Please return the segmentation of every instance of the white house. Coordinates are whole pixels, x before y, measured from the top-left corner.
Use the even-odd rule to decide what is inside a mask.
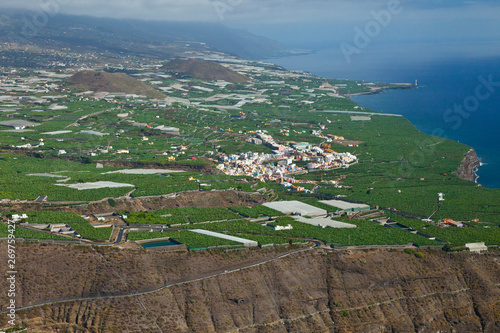
[[[26,219],[29,217],[25,214],[20,215],[18,214],[13,214],[12,216],[12,220],[15,222],[17,222],[21,220],[22,219]]]
[[[276,231],[287,230],[292,230],[293,228],[294,227],[290,224],[286,225],[288,226],[271,226],[272,229]]]

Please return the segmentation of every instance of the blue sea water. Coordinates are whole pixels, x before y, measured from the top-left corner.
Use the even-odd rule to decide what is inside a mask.
[[[272,59],[272,62],[292,70],[303,70],[326,78],[342,78],[380,82],[402,82],[413,83],[418,79],[418,89],[404,90],[389,90],[377,95],[354,96],[352,99],[364,107],[383,112],[401,114],[411,121],[421,132],[446,137],[464,143],[474,148],[483,164],[478,171],[478,182],[487,188],[500,188],[500,68],[500,57],[450,57],[437,60],[391,59],[384,57],[373,57],[361,62],[348,64],[342,59],[336,59],[328,50],[309,55]],[[494,83],[485,87],[484,81],[490,81]]]

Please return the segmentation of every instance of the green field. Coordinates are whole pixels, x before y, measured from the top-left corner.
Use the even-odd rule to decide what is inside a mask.
[[[232,241],[218,238],[192,232],[186,231],[172,231],[156,232],[141,231],[137,232],[130,232],[128,235],[128,240],[133,241],[162,238],[170,237],[186,245],[190,249],[196,249],[217,246],[240,245],[242,244]]]
[[[169,224],[175,224],[196,223],[210,221],[216,221],[236,219],[240,219],[241,216],[225,208],[219,207],[209,207],[203,208],[191,207],[186,208],[179,208],[163,209],[153,212],[158,215],[172,215],[164,218]]]
[[[259,218],[257,217],[267,216],[271,217],[275,216],[279,216],[284,215],[280,212],[262,205],[256,205],[258,206],[250,207],[243,206],[235,207],[231,207],[230,209],[246,217]]]
[[[72,239],[70,238],[56,235],[39,231],[28,229],[23,228],[17,225],[14,234],[17,239],[23,238],[21,239],[43,239],[58,240],[69,241]],[[5,223],[0,223],[0,238],[6,238],[8,235],[8,227]]]
[[[341,94],[369,92],[369,87],[383,87],[381,83],[370,85],[362,81],[336,80],[309,76],[283,77],[281,72],[260,72],[270,65],[254,63],[252,87],[236,84],[221,88],[197,79],[154,78],[167,85],[182,83],[183,91],[172,89],[171,96],[195,100],[207,106],[175,104],[159,106],[156,101],[119,98],[111,102],[89,100],[70,94],[58,102],[66,110],[51,110],[49,102],[38,105],[21,104],[16,113],[0,112],[0,121],[16,119],[40,123],[26,132],[0,132],[1,151],[0,156],[0,199],[33,200],[40,196],[48,196],[48,201],[82,202],[121,197],[129,193],[131,197],[157,196],[188,191],[233,190],[250,193],[263,189],[269,200],[299,200],[333,212],[332,208],[317,201],[337,197],[425,217],[435,213],[433,219],[451,218],[461,221],[478,219],[492,223],[489,228],[465,228],[461,230],[427,230],[454,244],[480,239],[492,244],[498,244],[495,226],[500,222],[500,190],[483,188],[472,182],[459,179],[455,174],[470,147],[454,141],[421,133],[406,118],[373,116],[370,121],[352,121],[350,115],[319,112],[326,110],[365,110],[345,96],[334,94],[320,87],[326,82],[340,89]],[[125,212],[129,224],[184,224],[230,220],[239,220],[201,226],[231,233],[266,237],[315,238],[338,245],[395,244],[413,243],[425,245],[432,243],[424,238],[364,221],[355,221],[357,230],[319,229],[292,221],[295,230],[275,233],[245,221],[238,221],[243,217],[280,216],[279,212],[258,205],[253,207],[170,208],[151,212]],[[327,134],[361,142],[356,146],[350,147],[330,142],[331,149],[338,152],[350,152],[358,157],[359,163],[346,169],[312,172],[294,177],[309,190],[319,184],[314,194],[291,192],[277,183],[245,177],[223,175],[216,168],[219,155],[252,152],[271,154],[271,147],[248,143],[257,131],[263,131],[285,145],[295,142],[306,142],[317,145],[325,142]],[[133,167],[148,168],[181,168],[188,171],[182,173],[143,175],[107,173]],[[89,224],[71,219],[69,224],[89,239],[104,240],[109,237],[110,229],[94,230]],[[109,181],[133,185],[129,187],[85,190],[77,190],[58,185],[83,183]],[[233,106],[241,100],[242,95],[254,96],[258,90],[265,91],[263,103],[245,97],[247,103],[238,108],[218,108],[222,106]],[[157,126],[179,127],[180,135],[164,134]],[[82,129],[102,132],[103,136],[82,133]],[[446,200],[438,206],[437,193],[444,193]],[[311,134],[322,126],[322,138]],[[197,89],[196,85],[212,89],[212,93]],[[340,187],[329,184],[328,180],[339,180]],[[60,177],[28,176],[49,173]],[[12,148],[30,143],[33,148]],[[97,162],[109,165],[101,169],[96,168]],[[50,135],[46,131],[69,131]],[[300,161],[299,166],[307,165],[308,161]],[[65,150],[66,154],[59,155],[59,150]],[[26,77],[34,74],[27,70]],[[390,218],[398,218],[392,212]]]
[[[339,246],[358,245],[402,245],[410,243],[414,243],[418,245],[439,245],[440,243],[435,241],[431,241],[421,236],[415,235],[400,229],[392,228],[387,228],[370,221],[356,221],[350,220],[344,222],[356,224],[358,228],[354,229],[339,229],[327,228],[323,229],[315,226],[298,222],[289,217],[282,217],[277,219],[277,223],[282,225],[292,224],[293,230],[287,230],[275,231],[270,228],[246,220],[203,224],[199,225],[186,225],[181,227],[188,229],[204,229],[217,232],[223,232],[244,238],[250,235],[267,236],[275,237],[278,236],[305,240],[308,239],[316,239]]]
[[[226,190],[232,188],[236,188],[245,191],[251,191],[250,184],[235,181],[242,178],[221,176],[217,183],[213,176],[195,172],[171,173],[148,175],[142,175],[115,173],[107,173],[124,169],[116,167],[106,167],[102,169],[97,169],[95,164],[77,162],[52,158],[44,158],[28,157],[10,153],[8,154],[0,154],[0,168],[4,171],[1,176],[3,186],[0,190],[0,199],[11,199],[34,200],[39,196],[48,196],[47,201],[89,201],[98,200],[109,197],[120,197],[133,190],[132,197],[153,196],[186,191],[198,190],[198,184],[194,181],[190,181],[189,177],[194,177],[201,182],[211,184],[206,189]],[[94,182],[107,181],[134,185],[130,187],[93,189],[79,190],[57,185]],[[159,164],[164,168],[175,167],[171,163]],[[42,176],[38,174],[50,174],[57,177]],[[149,167],[145,161],[145,168]],[[158,168],[156,162],[154,167]],[[70,178],[64,182],[60,181]]]
[[[500,227],[497,225],[479,227],[477,228],[465,226],[463,228],[449,227],[444,228],[437,226],[415,219],[410,219],[399,217],[394,219],[407,226],[431,236],[447,241],[453,246],[462,246],[467,243],[483,242],[487,245],[495,245],[500,246]]]
[[[130,232],[128,236],[128,240],[133,241],[149,239],[165,238],[168,237],[175,239],[180,242],[184,243],[190,249],[202,248],[211,246],[232,245],[241,245],[240,243],[209,236],[186,231],[173,231],[155,232],[141,231],[139,232]],[[304,240],[288,237],[265,235],[243,234],[239,234],[235,232],[225,232],[228,234],[246,239],[253,240],[259,243],[259,245],[270,245],[274,244],[278,245],[304,242]],[[207,227],[205,228],[195,228],[200,229],[213,230],[217,228]]]
[[[86,220],[74,213],[69,212],[39,211],[36,212],[32,211],[30,212],[7,212],[3,215],[15,214],[13,213],[20,214],[26,213],[29,217],[24,221],[26,222],[38,224],[58,224],[63,223],[68,225],[76,231],[85,239],[100,241],[108,241],[111,235],[112,228],[104,228],[96,229]],[[21,228],[16,229],[21,233],[18,237],[29,238],[47,238],[68,240],[68,238],[30,230],[25,230]],[[29,237],[22,235],[29,234]]]

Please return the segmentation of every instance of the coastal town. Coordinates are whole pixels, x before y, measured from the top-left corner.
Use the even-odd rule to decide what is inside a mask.
[[[291,187],[296,181],[294,176],[313,171],[346,168],[357,162],[357,157],[350,153],[338,153],[328,148],[323,149],[318,146],[313,146],[307,142],[293,143],[286,145],[279,144],[274,138],[262,131],[256,131],[256,137],[249,140],[252,144],[261,144],[272,148],[272,154],[258,153],[243,153],[239,154],[223,155],[219,157],[219,161],[224,162],[216,168],[231,176],[249,176],[264,182],[267,181],[275,181],[279,182],[286,187]],[[310,162],[304,167],[298,167],[295,161]],[[304,191],[308,194],[310,191],[302,187],[293,187],[298,191]],[[331,138],[326,141],[331,142]]]

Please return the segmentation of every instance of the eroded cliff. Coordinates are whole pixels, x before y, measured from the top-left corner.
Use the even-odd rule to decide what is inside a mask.
[[[399,250],[372,250],[340,251],[310,250],[226,274],[224,270],[260,261],[277,255],[272,251],[251,251],[210,254],[206,252],[194,254],[102,249],[98,251],[78,247],[72,260],[63,259],[71,249],[57,246],[45,246],[33,251],[23,247],[23,277],[19,283],[23,303],[38,302],[45,299],[127,293],[132,296],[61,302],[17,311],[24,323],[37,332],[316,332],[500,332],[500,252],[494,251],[484,255],[475,255],[468,253],[449,254],[439,251],[423,251],[424,257],[419,258]],[[170,287],[150,294],[135,295],[134,290],[146,290],[173,281],[192,280],[202,273],[216,271],[223,274]]]
[[[466,153],[457,172],[456,171],[457,176],[464,180],[475,181],[477,180],[477,176],[475,172],[477,168],[479,168],[481,164],[476,152],[473,148],[470,151]]]

